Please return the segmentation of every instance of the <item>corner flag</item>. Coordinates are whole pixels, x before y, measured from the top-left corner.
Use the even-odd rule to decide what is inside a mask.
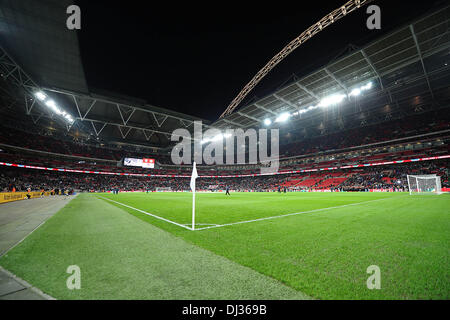
[[[193,169],[190,183],[190,187],[193,194],[192,213],[192,230],[196,229],[195,228],[195,188],[196,180],[198,176],[196,168],[196,162],[194,162],[193,165]]]
[[[190,183],[190,187],[192,192],[195,192],[195,186],[196,180],[198,176],[196,168],[196,162],[194,162],[193,165],[193,169]]]

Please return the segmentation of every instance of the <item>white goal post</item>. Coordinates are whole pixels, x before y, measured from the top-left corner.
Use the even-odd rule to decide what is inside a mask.
[[[435,175],[408,175],[407,178],[410,195],[421,194],[442,194],[441,184],[441,180],[439,176]]]

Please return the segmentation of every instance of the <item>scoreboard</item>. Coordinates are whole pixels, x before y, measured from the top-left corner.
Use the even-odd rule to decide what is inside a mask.
[[[124,166],[140,167],[145,168],[149,168],[153,169],[155,166],[155,159],[145,158],[137,159],[139,158],[124,158]]]
[[[143,158],[142,161],[142,167],[145,168],[149,168],[153,169],[155,165],[155,159]]]

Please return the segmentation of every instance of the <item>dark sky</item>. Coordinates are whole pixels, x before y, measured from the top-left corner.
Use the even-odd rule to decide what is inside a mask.
[[[163,6],[152,1],[121,1],[79,0],[82,13],[82,29],[79,34],[83,62],[87,80],[92,92],[96,88],[143,99],[154,105],[201,117],[210,120],[216,120],[247,82],[278,52],[289,42],[326,14],[343,4],[346,0],[332,1],[316,1],[314,6],[306,7],[300,6],[306,1],[286,2],[250,2],[210,1],[206,3],[165,1]],[[379,0],[372,3],[381,6],[382,16],[382,31],[371,31],[367,29],[365,8],[351,14],[319,34],[298,49],[276,67],[250,95],[247,101],[270,93],[287,81],[295,73],[299,75],[305,74],[326,63],[341,53],[350,43],[360,46],[426,12],[441,1],[403,1]]]

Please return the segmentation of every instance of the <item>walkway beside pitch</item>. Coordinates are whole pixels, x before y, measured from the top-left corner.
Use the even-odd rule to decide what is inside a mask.
[[[56,197],[49,197],[5,203],[0,205],[0,257],[19,244],[30,234],[42,225],[45,221],[56,213],[76,196],[58,196]],[[34,300],[51,299],[51,297],[46,295],[26,282],[0,267],[0,300],[7,299],[27,300],[28,299]]]
[[[47,295],[38,289],[34,287],[25,281],[17,277],[13,274],[6,270],[0,267],[0,300],[55,300],[55,299]]]

